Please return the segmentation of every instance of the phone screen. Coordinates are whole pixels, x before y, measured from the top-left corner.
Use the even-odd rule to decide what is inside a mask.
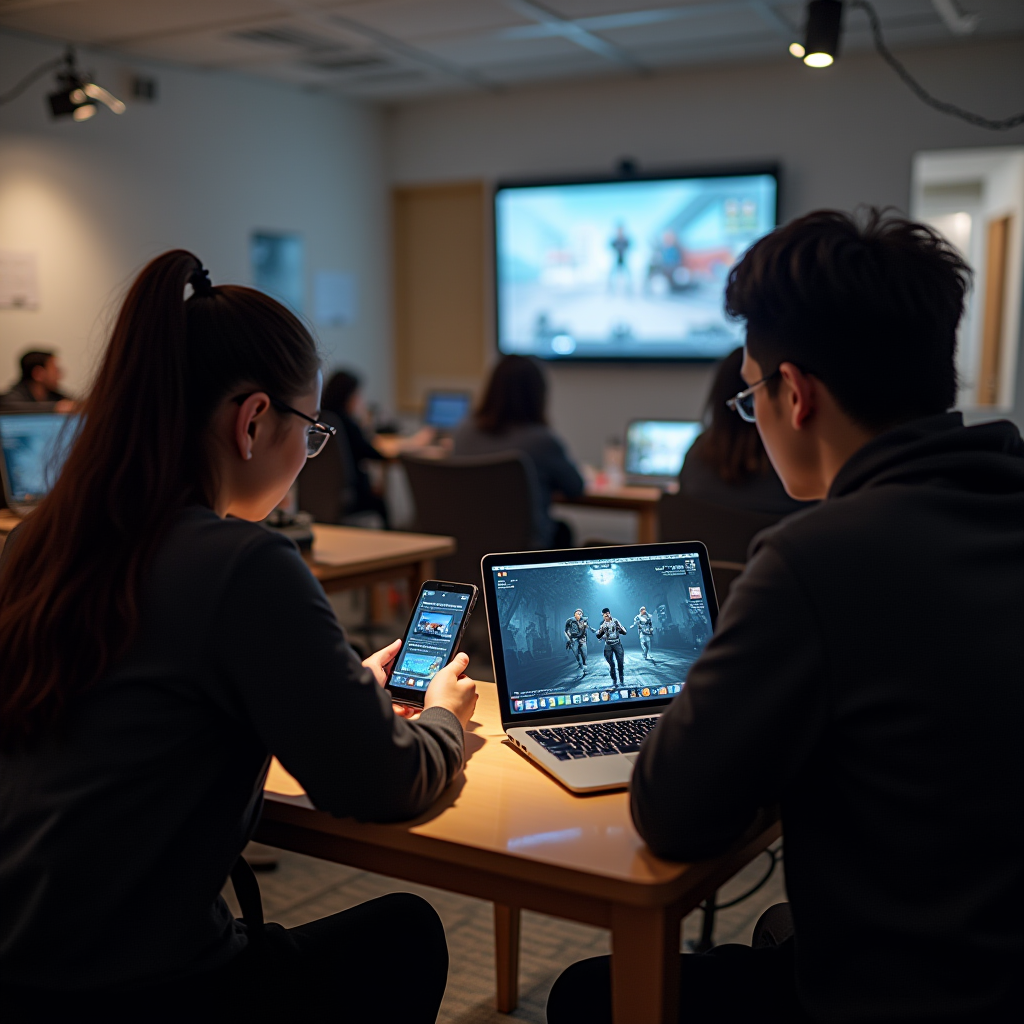
[[[397,690],[413,690],[422,693],[438,670],[448,663],[453,653],[453,647],[459,636],[464,619],[473,606],[471,593],[425,588],[421,592],[406,635],[388,682],[389,686]]]

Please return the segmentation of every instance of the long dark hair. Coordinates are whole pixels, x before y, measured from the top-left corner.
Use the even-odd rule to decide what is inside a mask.
[[[493,371],[482,401],[475,415],[476,426],[483,432],[498,435],[514,426],[540,424],[546,423],[546,408],[547,388],[544,376],[537,362],[529,357],[517,355],[507,355],[500,360]]]
[[[193,502],[212,503],[216,486],[205,443],[211,417],[221,400],[235,389],[262,390],[285,402],[313,386],[319,365],[315,342],[297,318],[277,302],[256,290],[237,286],[211,287],[198,259],[186,250],[173,250],[151,261],[137,277],[123,303],[93,387],[82,408],[83,424],[55,486],[9,541],[0,577],[0,746],[29,740],[56,725],[75,698],[102,677],[126,651],[138,626],[138,600],[143,578],[166,531],[185,506]],[[189,282],[195,292],[184,300]]]
[[[755,425],[746,422],[726,407],[725,402],[747,386],[740,374],[744,348],[738,348],[725,357],[718,365],[705,408],[706,428],[695,447],[695,454],[713,467],[720,478],[726,483],[739,483],[768,471],[770,464]]]
[[[321,402],[322,409],[343,417],[348,415],[348,405],[351,398],[359,389],[362,383],[357,374],[347,370],[339,370],[332,374],[324,387]]]

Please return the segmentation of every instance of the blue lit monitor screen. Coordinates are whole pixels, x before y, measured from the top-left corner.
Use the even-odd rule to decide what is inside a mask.
[[[654,359],[718,359],[743,343],[742,327],[726,318],[723,292],[729,269],[752,243],[776,225],[777,178],[773,172],[742,175],[499,187],[494,198],[499,350],[551,359],[649,360]]]

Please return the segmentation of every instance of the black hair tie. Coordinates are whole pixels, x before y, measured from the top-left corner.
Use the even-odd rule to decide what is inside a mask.
[[[213,287],[210,280],[209,271],[200,264],[190,275],[189,282],[193,289],[194,294],[204,296],[212,294]]]

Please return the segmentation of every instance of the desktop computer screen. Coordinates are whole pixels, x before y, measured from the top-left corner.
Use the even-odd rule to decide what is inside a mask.
[[[772,169],[757,173],[692,177],[669,177],[536,185],[500,185],[495,196],[497,332],[499,351],[556,360],[717,360],[742,343],[742,328],[728,319],[722,302],[729,269],[752,243],[773,229],[776,223],[777,175]]]

